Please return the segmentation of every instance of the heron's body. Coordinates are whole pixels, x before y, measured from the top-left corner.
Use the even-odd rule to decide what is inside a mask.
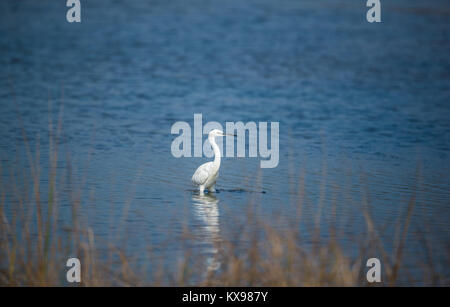
[[[215,167],[214,162],[208,162],[203,164],[197,169],[192,178],[193,183],[199,187],[201,191],[203,185],[203,189],[214,190],[214,186],[219,173],[219,171],[218,167]]]
[[[208,191],[215,192],[215,188],[214,187],[219,174],[219,172],[221,161],[221,157],[220,150],[218,146],[215,141],[215,136],[224,136],[223,132],[219,130],[215,129],[209,133],[208,139],[213,149],[214,153],[214,161],[205,163],[199,166],[192,177],[192,181],[195,185],[199,187],[200,194],[204,194],[203,193],[206,188]]]

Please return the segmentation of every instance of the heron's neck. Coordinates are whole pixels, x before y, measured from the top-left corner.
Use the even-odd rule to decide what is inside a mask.
[[[208,139],[213,149],[214,153],[214,162],[213,160],[214,167],[218,169],[220,167],[221,159],[221,155],[220,150],[218,146],[215,141],[215,138],[213,137],[209,137]]]

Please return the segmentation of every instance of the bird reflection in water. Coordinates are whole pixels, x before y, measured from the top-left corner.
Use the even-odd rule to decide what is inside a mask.
[[[205,251],[208,256],[206,261],[207,263],[207,272],[215,271],[220,268],[220,263],[217,258],[218,254],[217,244],[221,241],[219,230],[219,213],[218,206],[219,200],[212,194],[193,195],[194,209],[194,214],[201,224],[199,228],[201,232],[199,237],[203,241],[199,242],[203,245],[208,246]]]

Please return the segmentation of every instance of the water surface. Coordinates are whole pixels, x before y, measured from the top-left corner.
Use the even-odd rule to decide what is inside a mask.
[[[366,21],[364,1],[220,1],[190,1],[82,1],[82,23],[70,24],[65,21],[66,7],[57,1],[1,1],[0,6],[0,157],[3,183],[9,182],[12,169],[29,169],[22,131],[27,135],[33,156],[39,143],[42,191],[48,190],[48,141],[49,117],[55,127],[61,105],[63,122],[58,168],[62,175],[69,159],[73,167],[72,185],[82,189],[82,215],[101,239],[114,241],[117,233],[126,238],[129,248],[143,254],[148,244],[158,244],[182,232],[185,223],[198,235],[198,247],[206,253],[215,254],[214,241],[227,239],[237,223],[245,223],[250,204],[257,218],[271,225],[275,216],[290,218],[301,198],[304,235],[308,238],[308,229],[320,212],[319,221],[324,228],[334,220],[343,237],[358,240],[367,230],[361,209],[366,202],[389,251],[393,250],[395,234],[411,197],[416,199],[405,256],[406,265],[413,267],[426,260],[418,238],[424,236],[429,240],[433,256],[442,273],[448,277],[449,215],[449,152],[450,42],[449,5],[444,1],[398,1],[394,4],[383,2],[382,24],[370,24]],[[259,158],[225,158],[222,162],[217,195],[201,198],[193,192],[190,179],[197,166],[208,158],[174,158],[171,154],[171,125],[177,121],[193,122],[194,113],[203,113],[203,122],[250,121],[276,121],[280,123],[280,163],[276,169],[259,169]],[[62,198],[59,220],[63,224],[70,225],[70,201]],[[182,249],[175,244],[165,246],[175,262]],[[346,242],[350,254],[357,253],[355,242]],[[207,264],[213,269],[219,264],[211,262]]]

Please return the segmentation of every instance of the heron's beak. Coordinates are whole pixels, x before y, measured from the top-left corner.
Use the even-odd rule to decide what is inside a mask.
[[[226,133],[222,135],[227,136],[231,136],[236,137],[236,135],[234,134],[226,134]]]

